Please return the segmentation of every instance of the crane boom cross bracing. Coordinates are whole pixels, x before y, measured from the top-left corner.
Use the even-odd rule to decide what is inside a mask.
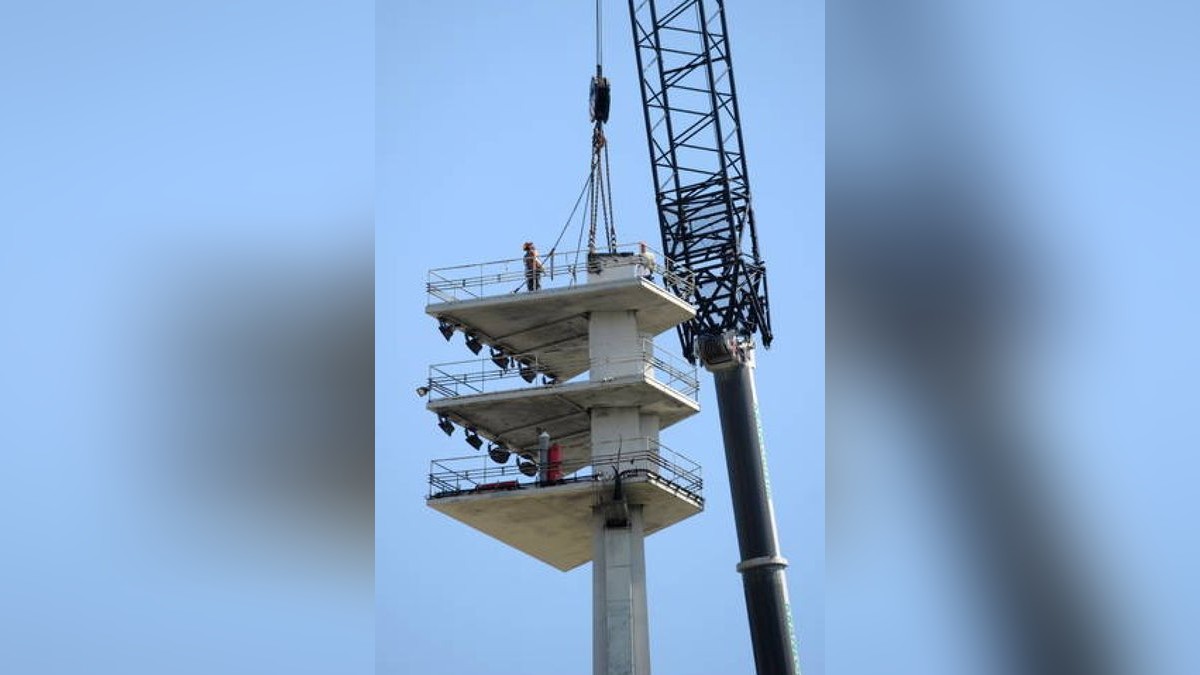
[[[685,356],[694,362],[699,334],[715,335],[731,330],[748,337],[759,332],[766,347],[772,342],[765,271],[758,249],[723,4],[701,0],[670,1],[671,9],[661,14],[654,0],[629,1],[664,253],[670,260],[685,264],[695,276],[697,318],[678,329]]]
[[[784,573],[787,563],[780,554],[769,487],[754,380],[754,334],[768,347],[772,341],[765,267],[760,255],[752,206],[723,0],[628,0],[663,248],[670,264],[681,265],[693,275],[696,317],[677,328],[684,355],[694,363],[698,357],[714,375],[741,560],[736,569],[742,576],[757,673],[761,675],[792,675],[798,672],[794,635]]]

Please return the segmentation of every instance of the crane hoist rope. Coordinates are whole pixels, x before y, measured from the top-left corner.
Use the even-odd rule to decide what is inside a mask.
[[[597,253],[597,236],[600,224],[604,226],[605,246],[607,253],[616,253],[618,244],[615,226],[611,189],[611,175],[607,139],[604,133],[604,124],[608,121],[611,99],[609,82],[603,74],[603,57],[602,0],[596,2],[596,71],[590,81],[589,100],[589,117],[593,124],[589,173],[571,214],[550,251],[549,256],[553,255],[582,200],[586,197],[585,211],[587,218],[588,239],[587,248],[589,255]],[[578,264],[578,251],[582,245],[584,223],[581,219],[575,264]]]
[[[610,167],[607,148],[607,141],[604,135],[602,122],[596,121],[593,132],[592,153],[590,176],[590,214],[588,244],[588,251],[590,255],[597,251],[596,241],[598,226],[601,220],[604,224],[607,248],[609,253],[616,253],[617,241],[612,203]]]
[[[602,0],[596,0],[596,72],[590,83],[589,100],[589,117],[594,124],[592,137],[590,211],[588,246],[589,255],[597,252],[596,241],[599,222],[603,221],[608,252],[616,254],[617,240],[612,206],[611,179],[607,140],[604,133],[604,124],[608,121],[611,100],[609,83],[603,72],[603,27]]]
[[[610,250],[615,252],[616,238],[612,215],[611,191],[608,187],[611,183],[607,151],[607,142],[603,132],[603,123],[607,121],[610,101],[608,80],[603,76],[603,27],[602,0],[596,0],[596,75],[592,78],[589,96],[589,117],[594,124],[592,143],[592,158],[588,176],[563,227],[547,256],[553,256],[582,201],[587,198],[585,208],[590,214],[589,252],[594,252],[597,216],[603,216]],[[581,220],[579,240],[576,247],[577,251],[582,246],[583,224]],[[603,208],[598,214],[598,205]]]
[[[596,15],[595,23],[596,33],[596,61],[599,68],[603,63],[603,15],[602,10],[603,0],[597,0],[595,13]]]

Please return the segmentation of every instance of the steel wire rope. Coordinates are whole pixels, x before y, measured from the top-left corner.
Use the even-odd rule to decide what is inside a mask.
[[[603,19],[602,8],[603,0],[596,0],[596,57],[598,66],[602,66],[603,62],[603,53],[602,49],[603,35]]]
[[[606,196],[606,206],[607,210],[606,223],[606,235],[607,235],[610,253],[617,254],[617,239],[615,225],[615,217],[613,211],[611,192],[611,183],[610,166],[607,143],[605,142],[603,148],[603,161],[605,172],[605,182],[607,187]]]
[[[570,225],[592,181],[592,175],[589,173],[569,215],[555,242],[546,255],[552,262],[552,260],[558,246]],[[515,293],[519,291],[523,282],[511,292]]]
[[[578,269],[579,257],[582,250],[583,235],[585,228],[585,220],[581,215],[579,227],[579,234],[577,240],[577,245],[575,251],[575,257],[572,266],[573,273]],[[585,188],[589,186],[593,177],[589,172],[588,182],[585,184]]]
[[[585,194],[589,185],[592,181],[592,176],[589,174],[578,196],[570,214],[559,234],[554,244],[551,248],[547,255],[552,257],[576,213]]]

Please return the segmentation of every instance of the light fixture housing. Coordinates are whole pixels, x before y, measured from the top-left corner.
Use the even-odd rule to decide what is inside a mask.
[[[438,318],[438,329],[446,340],[449,341],[452,337],[455,331],[454,325],[447,322],[444,319]]]
[[[466,442],[478,451],[483,446],[483,440],[478,434],[475,428],[472,427],[465,430],[466,438]]]
[[[504,464],[508,462],[511,456],[511,452],[507,450],[504,446],[498,445],[489,446],[488,453],[489,457],[495,462],[499,464]]]
[[[478,354],[482,349],[483,345],[482,344],[474,333],[465,333],[465,344],[474,354]]]
[[[439,416],[438,426],[447,436],[452,435],[455,427],[453,423],[445,416]]]
[[[428,395],[430,390],[428,386],[420,386],[416,388],[416,394],[420,397],[424,397]]]
[[[492,347],[490,350],[491,360],[499,369],[506,371],[510,364],[510,359],[508,356],[503,350]]]
[[[536,377],[536,370],[531,362],[525,358],[518,361],[519,365],[519,375],[528,383],[533,383]]]

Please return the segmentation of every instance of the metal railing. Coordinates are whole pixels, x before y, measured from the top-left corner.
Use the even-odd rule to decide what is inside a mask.
[[[653,344],[649,339],[643,341],[643,354],[648,361],[656,381],[694,400],[698,397],[699,385],[697,366],[690,364]]]
[[[498,357],[508,366],[502,367],[492,358],[475,359],[430,365],[427,385],[429,400],[434,400],[532,387],[551,387],[561,384],[551,366],[542,362],[533,353]],[[651,339],[642,339],[638,353],[629,357],[598,360],[582,359],[577,362],[556,361],[555,367],[577,370],[581,368],[615,367],[626,373],[643,372],[657,382],[693,400],[697,397],[699,389],[697,367],[656,346]]]
[[[639,438],[606,445],[634,447],[632,451],[618,451],[572,462],[557,462],[551,467],[539,467],[536,462],[537,450],[512,453],[510,460],[502,464],[491,460],[487,453],[463,457],[433,460],[430,465],[428,498],[434,499],[461,495],[500,491],[538,489],[562,484],[599,482],[613,479],[619,474],[623,479],[642,477],[703,505],[703,483],[700,466],[688,458],[649,438]],[[531,470],[528,466],[522,471],[522,463],[533,465],[533,476],[525,472]],[[553,468],[552,474],[542,469]]]
[[[431,302],[452,302],[508,294],[574,286],[586,283],[589,268],[595,270],[597,265],[604,266],[635,264],[643,269],[643,277],[688,302],[696,290],[694,277],[690,271],[655,251],[639,243],[617,245],[617,261],[610,257],[590,258],[587,250],[557,251],[540,256],[541,273],[534,276],[527,271],[524,257],[432,269],[427,274],[426,290]],[[629,258],[628,264],[620,259]],[[531,291],[531,281],[535,282]]]

